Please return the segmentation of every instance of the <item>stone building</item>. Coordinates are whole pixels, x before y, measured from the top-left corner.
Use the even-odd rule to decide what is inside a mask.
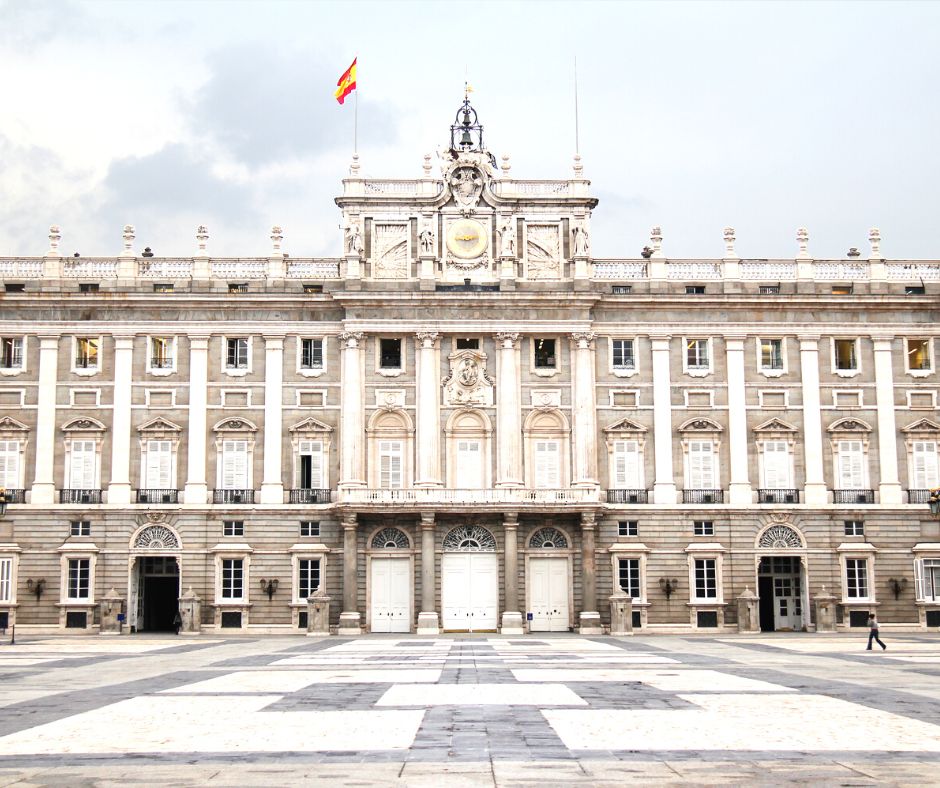
[[[117,257],[64,257],[55,226],[44,257],[0,258],[0,477],[9,505],[0,523],[0,622],[30,632],[171,629],[181,594],[188,606],[184,629],[289,633],[308,628],[313,593],[338,632],[604,631],[615,605],[629,598],[626,626],[646,631],[785,630],[858,626],[872,608],[885,626],[940,627],[940,530],[927,509],[927,493],[938,481],[937,330],[940,263],[884,260],[878,230],[870,231],[870,252],[835,260],[813,259],[802,228],[793,259],[740,259],[729,227],[722,259],[670,259],[658,227],[636,259],[597,259],[590,252],[591,215],[597,204],[577,156],[569,180],[521,180],[486,150],[473,108],[463,105],[438,163],[428,154],[418,179],[364,179],[355,156],[337,202],[345,228],[340,259],[297,258],[283,254],[281,229],[273,228],[268,258],[213,258],[206,228],[200,227],[193,257],[163,258],[136,251],[132,226]]]

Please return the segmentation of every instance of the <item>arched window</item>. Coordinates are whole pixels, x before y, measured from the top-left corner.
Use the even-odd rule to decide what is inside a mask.
[[[492,429],[488,416],[481,411],[468,409],[457,411],[451,416],[445,428],[447,475],[447,486],[452,489],[476,489],[492,487],[491,443]]]
[[[528,487],[540,489],[556,489],[569,487],[569,439],[570,431],[567,421],[561,411],[553,408],[532,410],[526,419],[524,427],[526,466],[526,482]]]
[[[569,546],[567,538],[562,532],[555,528],[551,527],[545,527],[539,529],[531,535],[529,542],[529,547],[536,549],[565,549]]]
[[[413,449],[414,427],[411,419],[405,411],[398,409],[383,409],[374,413],[367,428],[369,465],[368,476],[370,487],[378,489],[399,489],[411,486],[413,477]]]
[[[444,551],[453,552],[495,552],[497,548],[495,539],[492,533],[484,527],[466,525],[452,529],[444,538],[442,546]]]
[[[377,532],[373,537],[371,541],[371,549],[408,549],[410,545],[407,535],[400,529],[392,527],[387,527]]]

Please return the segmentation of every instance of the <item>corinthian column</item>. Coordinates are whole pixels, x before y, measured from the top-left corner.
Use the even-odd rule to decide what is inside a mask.
[[[874,338],[874,360],[880,472],[879,499],[880,504],[898,504],[902,502],[901,487],[898,474],[898,460],[896,442],[896,429],[893,374],[891,353],[893,340],[886,338]]]
[[[437,359],[437,341],[440,334],[433,332],[420,332],[416,334],[417,424],[417,477],[415,483],[415,487],[441,487],[440,456],[440,428],[439,365]]]
[[[361,350],[364,334],[356,332],[344,332],[338,336],[342,344],[342,370],[341,447],[341,477],[338,484],[339,488],[361,487],[365,486],[362,472],[363,426],[363,414],[364,410],[361,367]]]
[[[593,488],[598,486],[596,436],[596,399],[593,340],[595,335],[591,333],[575,333],[570,336],[575,344],[575,358],[573,388],[574,454],[574,470],[571,486]]]
[[[521,334],[502,332],[495,335],[498,345],[497,414],[497,487],[520,487],[524,485],[522,469],[521,410],[520,380],[517,349]]]

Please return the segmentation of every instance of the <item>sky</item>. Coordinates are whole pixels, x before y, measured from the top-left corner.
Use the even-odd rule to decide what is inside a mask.
[[[740,257],[794,257],[796,227],[808,227],[813,257],[842,257],[851,245],[867,253],[868,228],[881,228],[883,255],[895,259],[940,258],[940,99],[940,3],[874,2],[380,2],[70,2],[66,0],[0,0],[0,256],[43,255],[51,223],[62,226],[62,251],[90,256],[118,254],[124,224],[135,225],[138,250],[150,245],[158,256],[193,255],[197,225],[208,225],[210,254],[223,257],[267,254],[272,224],[284,227],[284,250],[296,257],[341,255],[340,215],[335,203],[352,154],[354,105],[333,100],[336,81],[355,56],[359,58],[359,154],[366,177],[419,178],[424,155],[444,147],[468,78],[489,149],[499,158],[508,154],[515,178],[570,178],[575,150],[574,63],[577,58],[580,154],[598,204],[592,222],[592,253],[597,257],[637,257],[654,225],[662,226],[664,253],[671,257],[721,257],[723,227],[735,227]]]

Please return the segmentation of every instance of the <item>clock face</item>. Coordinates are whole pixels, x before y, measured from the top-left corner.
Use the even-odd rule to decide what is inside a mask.
[[[482,223],[471,219],[462,219],[454,222],[448,229],[446,239],[448,251],[456,257],[463,259],[471,259],[479,257],[483,254],[487,247],[486,228]]]

